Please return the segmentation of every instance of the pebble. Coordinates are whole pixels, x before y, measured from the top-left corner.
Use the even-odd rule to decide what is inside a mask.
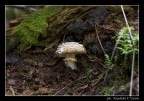
[[[41,62],[39,63],[38,64],[39,67],[43,67],[43,63]]]
[[[12,79],[9,79],[8,82],[9,85],[15,85],[16,84],[16,80]]]

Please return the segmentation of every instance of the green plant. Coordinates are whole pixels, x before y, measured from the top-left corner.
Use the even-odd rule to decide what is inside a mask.
[[[139,35],[138,34],[134,34],[131,41],[130,37],[128,33],[128,27],[123,27],[117,35],[118,38],[119,36],[119,40],[117,40],[117,42],[119,46],[117,47],[119,51],[120,49],[121,53],[121,54],[125,54],[126,55],[130,54],[134,52],[138,52],[138,46],[137,48],[138,44],[137,44],[136,48],[134,45],[133,47],[132,41],[135,43],[138,43],[139,39]],[[132,27],[129,28],[132,30],[134,30],[134,28]]]
[[[138,48],[139,36],[139,34],[133,34],[132,39],[130,37],[128,31],[128,27],[123,27],[120,31],[119,33],[118,31],[117,38],[117,44],[118,44],[117,48],[120,53],[120,54],[124,56],[123,66],[124,68],[128,68],[129,67],[128,63],[130,62],[128,60],[132,57],[132,53],[134,52],[138,54],[139,50],[138,51],[139,46]],[[134,28],[132,27],[130,27],[130,30],[134,30]]]
[[[121,87],[120,85],[120,90],[122,91],[126,91],[126,89],[123,84]]]
[[[87,69],[86,74],[86,78],[89,82],[90,81],[96,78],[97,76],[95,75],[99,74],[93,69]]]
[[[38,44],[39,40],[39,36],[43,34],[43,33],[48,34],[46,33],[45,33],[47,29],[48,25],[48,20],[59,12],[59,11],[56,7],[50,6],[49,7],[45,7],[33,13],[24,20],[17,26],[16,26],[13,31],[12,29],[12,34],[16,34],[18,36],[17,41],[19,42],[19,46],[18,49],[20,52],[24,51],[28,49],[32,46],[34,46]]]
[[[102,94],[107,95],[109,95],[110,92],[114,90],[115,86],[114,85],[110,87],[108,86],[104,87],[102,91]]]
[[[105,61],[105,65],[111,70],[113,69],[114,65],[110,59],[109,55],[107,54],[104,55],[105,59],[104,57]]]

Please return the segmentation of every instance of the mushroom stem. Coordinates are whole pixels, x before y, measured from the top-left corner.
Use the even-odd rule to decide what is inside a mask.
[[[70,67],[72,70],[77,69],[75,62],[76,62],[76,59],[72,58],[65,58],[64,60],[67,67]]]
[[[72,70],[77,69],[76,65],[74,61],[67,61],[66,65],[72,69]]]
[[[68,53],[67,55],[66,53],[66,58],[71,58],[75,59],[75,54],[73,53]]]

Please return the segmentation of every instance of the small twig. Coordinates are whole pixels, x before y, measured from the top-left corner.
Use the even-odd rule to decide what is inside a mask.
[[[135,56],[135,52],[133,52],[132,64],[131,71],[131,78],[130,91],[129,95],[132,96],[132,90],[133,80],[133,76],[134,66]],[[122,4],[121,6],[122,12],[127,26],[128,28],[130,37],[132,41],[133,46],[134,48],[135,43],[134,43],[131,31],[126,17]]]
[[[79,78],[73,82],[69,83],[68,85],[64,87],[60,90],[55,93],[54,95],[57,95],[58,94],[65,89],[71,85],[75,82],[85,77],[83,77],[83,76]]]
[[[116,41],[116,43],[111,56],[111,61],[112,61],[117,47],[118,43],[118,42],[120,39],[120,37],[118,37],[118,41]]]
[[[98,25],[96,24],[95,23],[95,27],[96,35],[98,40],[102,50],[105,55],[106,53],[102,45],[98,35],[98,31],[96,27]]]
[[[66,86],[54,94],[55,95],[59,94],[59,93],[71,85],[73,82],[70,83]]]
[[[27,95],[40,95],[44,96],[45,95],[49,95],[50,91],[43,91],[45,92],[39,91],[35,91],[37,92],[33,92]]]
[[[61,42],[65,42],[65,40],[67,33],[65,32],[63,37],[63,41]]]
[[[117,30],[114,29],[107,28],[105,27],[100,25],[96,25],[106,30],[115,31]]]
[[[96,82],[92,84],[94,86],[101,80],[106,72],[105,70],[100,76]]]
[[[95,88],[98,86],[96,86],[100,81],[101,79],[102,81],[102,77],[103,78],[105,73],[107,72],[105,70],[100,76],[97,81],[93,84],[91,85],[94,86],[92,90],[93,91],[95,91]]]
[[[122,11],[126,24],[126,25],[128,28],[129,34],[132,41],[133,47],[135,44],[133,40],[133,37],[129,26],[125,13],[125,12],[122,5],[121,6]]]
[[[65,42],[65,37],[66,39],[67,32],[64,32],[64,34],[62,42]],[[72,20],[66,21],[68,23],[66,25],[70,24],[73,20],[74,22],[74,19],[70,19]],[[64,21],[64,23],[65,23],[65,22]]]
[[[38,10],[38,9],[33,8],[25,5],[16,5],[14,6],[8,6],[8,7],[20,9],[30,13],[30,12],[34,12]]]
[[[101,47],[104,54],[106,54],[106,53],[102,45],[98,35],[98,30],[97,32],[96,26],[97,26],[99,25],[95,24],[95,29],[97,38]],[[106,80],[106,78],[109,71],[109,67],[106,72],[106,74],[104,78],[104,83]]]
[[[9,88],[12,93],[12,97],[13,95],[14,97],[15,93],[13,89],[11,85],[10,88]]]
[[[85,90],[84,88],[78,95],[81,95]]]
[[[106,82],[106,78],[108,74],[109,70],[108,68],[106,71],[106,73],[104,79],[104,84]]]

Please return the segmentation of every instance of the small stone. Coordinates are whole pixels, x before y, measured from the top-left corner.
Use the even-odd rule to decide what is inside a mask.
[[[9,75],[11,74],[7,73],[7,77],[11,76]]]
[[[38,64],[39,67],[43,67],[43,63],[41,62],[39,63]]]
[[[15,85],[16,84],[16,80],[12,79],[9,79],[8,82],[9,85]]]

